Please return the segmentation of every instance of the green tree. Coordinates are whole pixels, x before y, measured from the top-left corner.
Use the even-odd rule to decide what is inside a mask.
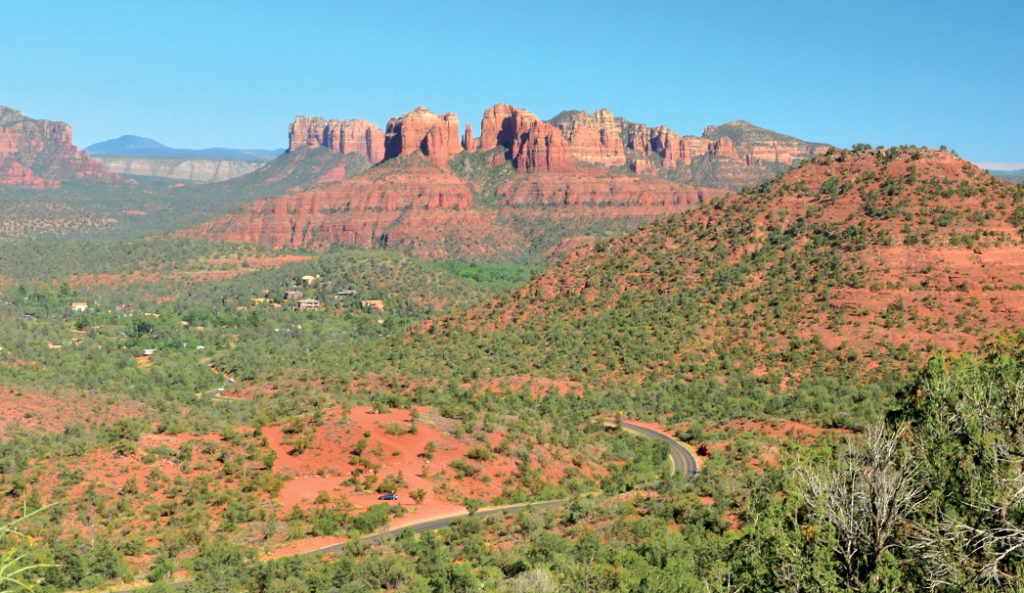
[[[913,423],[917,432],[915,439],[923,465],[925,483],[931,494],[925,506],[927,511],[918,523],[915,548],[923,565],[926,581],[934,586],[948,585],[960,590],[1015,590],[1024,578],[1024,405],[1024,350],[1013,356],[994,354],[983,360],[968,355],[951,361],[934,359],[917,382],[902,395],[904,404],[897,416]]]

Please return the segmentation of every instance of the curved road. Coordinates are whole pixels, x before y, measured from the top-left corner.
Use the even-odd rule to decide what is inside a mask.
[[[681,470],[686,477],[695,477],[698,472],[698,466],[695,454],[687,447],[676,439],[650,428],[623,419],[622,426],[624,430],[644,437],[663,440],[670,444],[670,457],[673,468],[672,474]]]
[[[676,439],[652,429],[623,419],[622,424],[623,430],[647,438],[659,439],[668,442],[670,447],[669,456],[672,466],[672,474],[682,471],[686,477],[697,476],[698,468],[696,457],[692,451]],[[456,515],[428,520],[363,536],[363,541],[373,542],[396,537],[405,530],[409,529],[416,533],[441,529],[449,526],[457,520],[466,517],[469,513],[463,513]],[[503,513],[513,513],[527,508],[540,509],[555,507],[565,504],[569,499],[516,504],[479,510],[472,516],[479,517]],[[346,543],[340,543],[309,551],[298,553],[294,555],[321,555],[344,549]],[[180,590],[194,579],[189,579],[170,583],[174,588]],[[131,593],[146,587],[136,587],[116,591],[113,593]]]

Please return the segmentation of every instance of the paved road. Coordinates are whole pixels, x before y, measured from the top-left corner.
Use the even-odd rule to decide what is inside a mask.
[[[396,537],[406,529],[409,529],[416,533],[441,529],[449,526],[457,520],[468,516],[467,512],[458,515],[425,521],[381,532],[363,536],[363,541],[373,542]],[[545,509],[560,506],[566,503],[571,499],[560,499],[548,501],[516,504],[479,510],[472,516],[479,517],[484,517],[489,515],[515,513],[525,509]],[[321,554],[339,550],[346,544],[342,543],[311,551],[302,554]]]
[[[453,516],[423,521],[405,526],[363,536],[361,540],[372,543],[396,537],[407,528],[417,533],[421,532],[438,530],[449,526],[457,520],[468,516],[468,511]],[[544,509],[564,505],[570,499],[560,499],[549,501],[516,504],[478,510],[473,516],[478,517],[500,514],[515,513],[525,509]],[[343,542],[314,550],[297,553],[296,556],[309,555],[320,555],[343,550],[348,542]],[[180,592],[187,585],[194,582],[194,578],[168,583]],[[121,589],[111,593],[132,593],[149,586]]]
[[[670,446],[670,457],[673,467],[673,474],[677,471],[682,471],[686,477],[693,477],[697,475],[698,471],[697,459],[693,452],[679,441],[650,428],[623,419],[622,424],[624,430],[649,438],[659,439],[668,442]]]

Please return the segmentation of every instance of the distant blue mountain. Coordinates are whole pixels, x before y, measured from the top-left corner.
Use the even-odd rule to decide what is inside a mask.
[[[90,145],[86,149],[91,155],[102,156],[162,157],[181,158],[203,158],[221,160],[270,160],[282,154],[285,149],[235,149],[229,148],[181,149],[168,147],[153,139],[131,135],[126,135],[118,138],[105,141]]]

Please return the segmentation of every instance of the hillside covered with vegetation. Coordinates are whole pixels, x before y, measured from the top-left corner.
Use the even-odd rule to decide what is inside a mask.
[[[32,561],[53,565],[31,574],[38,591],[66,591],[140,579],[157,592],[188,573],[187,591],[559,591],[986,591],[1013,590],[1024,567],[1019,433],[1024,355],[1024,191],[941,151],[859,147],[827,153],[759,185],[574,252],[548,271],[512,265],[427,262],[386,250],[276,251],[252,245],[180,239],[5,245],[0,263],[0,440],[0,507],[9,521],[45,506],[2,537]],[[459,520],[443,530],[372,543],[360,537],[437,510],[566,498],[562,507]],[[701,472],[693,480],[671,472],[663,445],[620,431],[608,418],[618,411],[675,435],[701,453]],[[289,554],[341,542],[345,549],[322,557]]]

